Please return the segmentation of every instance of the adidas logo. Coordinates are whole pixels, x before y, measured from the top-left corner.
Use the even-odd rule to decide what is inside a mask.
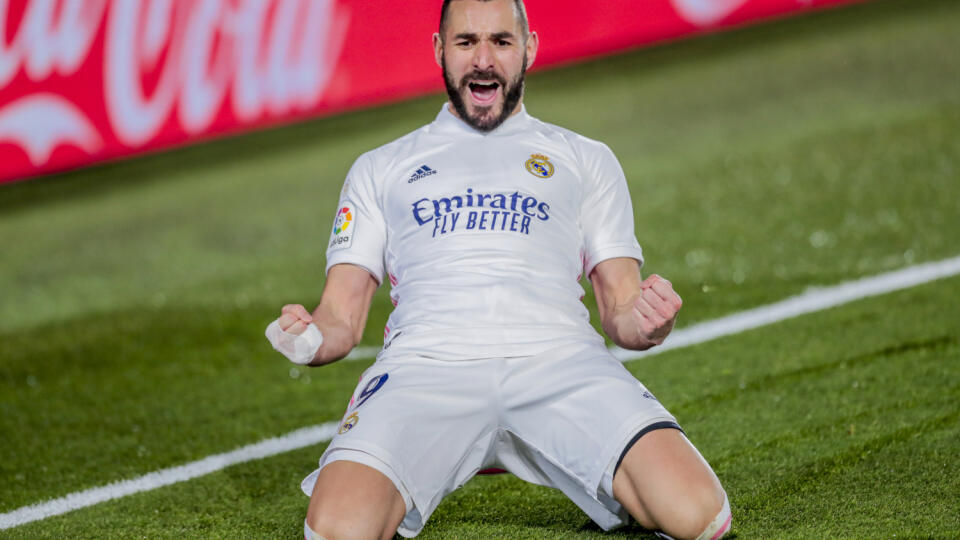
[[[423,164],[417,171],[416,170],[408,180],[408,183],[412,183],[422,179],[429,176],[437,174],[437,171],[434,170]]]

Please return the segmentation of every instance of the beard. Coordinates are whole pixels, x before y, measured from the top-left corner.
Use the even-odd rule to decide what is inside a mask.
[[[519,73],[508,85],[506,80],[500,75],[492,70],[484,71],[476,70],[464,76],[458,83],[454,81],[446,66],[445,59],[441,58],[442,70],[448,96],[451,103],[461,119],[476,130],[485,133],[491,132],[509,118],[523,97],[525,80],[525,72],[527,68],[527,58],[524,54],[522,67]],[[463,97],[464,90],[469,91],[469,80],[478,81],[496,81],[502,89],[504,97],[502,108],[499,115],[494,116],[490,115],[495,105],[480,107],[475,107],[475,112],[472,116],[468,111],[466,103]]]

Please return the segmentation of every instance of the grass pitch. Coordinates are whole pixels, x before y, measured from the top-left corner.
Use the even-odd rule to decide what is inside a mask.
[[[292,369],[261,337],[283,302],[316,303],[322,286],[323,252],[343,176],[355,156],[428,122],[443,100],[432,97],[0,188],[0,512],[223,452],[267,437],[339,418],[365,362],[342,363],[314,370]],[[610,143],[628,172],[646,269],[669,277],[685,300],[681,324],[696,322],[778,300],[812,287],[960,254],[960,4],[954,0],[884,0],[531,75],[527,103],[532,115]],[[717,471],[731,498],[739,538],[956,538],[960,532],[960,278],[952,278],[628,364],[673,412]],[[7,530],[0,538],[298,537],[306,504],[298,481],[314,467],[323,445],[233,467],[209,476]],[[647,534],[633,527],[605,534],[560,493],[501,476],[475,479],[442,503],[421,538],[615,538]],[[375,300],[363,344],[377,345],[391,304],[383,290]]]

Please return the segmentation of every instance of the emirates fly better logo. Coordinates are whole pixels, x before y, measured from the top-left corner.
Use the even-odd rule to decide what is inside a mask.
[[[349,248],[352,244],[352,240],[356,227],[354,222],[355,218],[355,213],[351,201],[346,201],[339,209],[335,219],[329,248],[334,249]]]

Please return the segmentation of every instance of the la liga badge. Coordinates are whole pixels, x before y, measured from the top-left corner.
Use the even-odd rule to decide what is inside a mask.
[[[339,208],[334,222],[329,249],[338,249],[349,248],[352,244],[352,240],[356,230],[356,213],[354,209],[354,205],[349,201],[344,201]]]

